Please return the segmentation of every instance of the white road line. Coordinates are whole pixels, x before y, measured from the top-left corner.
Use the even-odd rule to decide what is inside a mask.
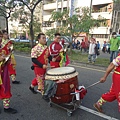
[[[101,70],[92,68],[85,67],[76,65],[71,65],[70,63],[70,66],[74,66],[80,68],[84,68],[85,69],[98,71],[103,72],[105,72],[105,70]]]
[[[120,120],[113,117],[109,116],[108,116],[104,114],[100,113],[96,111],[83,106],[80,106],[79,108],[93,114],[100,117],[104,118],[108,120]]]
[[[15,56],[26,58],[31,58],[31,57],[19,55],[15,54]]]
[[[70,64],[70,66],[74,66],[80,68],[89,69],[87,70],[92,70],[96,71],[105,72],[104,70],[100,70],[91,68],[80,66]],[[31,57],[18,55],[15,54],[15,56],[26,58],[30,58]]]
[[[105,74],[105,70],[103,70],[91,68],[81,66],[73,65],[70,64],[70,66],[74,66],[80,68],[91,70],[95,71],[104,72]],[[111,73],[113,73],[112,71]]]

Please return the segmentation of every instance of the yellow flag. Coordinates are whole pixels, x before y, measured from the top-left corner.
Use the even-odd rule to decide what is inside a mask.
[[[64,59],[64,57],[63,52],[60,52],[59,55],[61,56],[61,60],[59,64],[60,66],[61,67],[62,67]]]

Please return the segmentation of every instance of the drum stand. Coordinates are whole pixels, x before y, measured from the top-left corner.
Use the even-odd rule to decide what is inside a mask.
[[[76,93],[77,92],[73,93],[70,93],[73,95],[72,100],[72,102],[68,103],[66,103],[58,104],[51,101],[51,100],[50,98],[49,106],[52,107],[52,104],[63,109],[67,110],[67,114],[68,116],[72,116],[73,111],[74,111],[78,108],[80,108],[81,100],[80,98],[80,100],[76,100],[76,96],[74,96],[78,93],[82,92],[84,90],[80,90],[80,91]],[[91,87],[96,85],[100,83],[100,81],[99,81],[95,83],[93,83],[93,84],[88,86],[87,88],[86,86],[86,90]]]
[[[51,101],[51,98],[49,104],[49,105],[51,108],[53,104],[54,105],[63,109],[67,111],[67,115],[70,116],[72,116],[72,114],[76,109],[80,107],[81,101],[82,100],[75,100],[75,95],[73,95],[72,100],[72,102],[68,103],[64,103],[58,104]]]

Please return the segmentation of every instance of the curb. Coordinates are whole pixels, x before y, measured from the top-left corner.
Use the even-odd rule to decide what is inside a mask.
[[[94,64],[95,65],[92,64],[81,62],[73,60],[71,60],[71,64],[78,65],[85,67],[99,69],[106,70],[107,67],[102,65]],[[18,52],[15,51],[14,54],[19,55],[27,56],[30,57],[30,53]]]
[[[94,64],[85,63],[72,60],[71,63],[75,65],[79,65],[85,67],[91,68],[98,69],[106,70],[107,66],[100,65],[96,64],[92,65]]]

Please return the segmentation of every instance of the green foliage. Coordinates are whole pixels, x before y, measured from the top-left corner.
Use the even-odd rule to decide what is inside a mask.
[[[19,43],[15,42],[14,45],[14,51],[23,52],[30,53],[31,49],[30,44],[28,43],[20,43],[22,42]]]
[[[37,28],[39,27],[36,27],[34,29],[33,25],[34,27],[34,23],[36,23],[36,26],[39,26],[40,28],[39,24],[40,26],[40,22],[38,25],[37,23],[39,23],[35,21],[39,21],[35,19],[34,14],[35,9],[37,6],[42,0],[15,0],[18,4],[19,2],[19,10],[18,8],[14,14],[13,13],[13,17],[12,20],[13,18],[18,19],[18,18],[20,19],[20,23],[23,24],[23,25],[26,29],[29,28],[29,32],[31,43],[31,48],[34,44],[34,41],[33,43],[34,37],[34,30],[36,30],[36,29],[38,30],[37,31],[41,29],[38,29]]]
[[[83,54],[79,51],[73,51],[72,49],[72,53],[71,55],[68,51],[68,54],[70,58],[70,60],[74,61],[78,61],[82,63],[85,63],[85,65],[88,61],[88,54]],[[99,58],[99,56],[96,60],[95,65],[106,66],[106,68],[109,64],[109,59],[105,58]]]
[[[0,16],[3,16],[6,20],[6,26],[7,24],[6,28],[7,26],[7,32],[8,30],[8,18],[10,18],[11,14],[14,10],[15,6],[17,5],[15,1],[13,0],[0,0]]]
[[[120,1],[120,0],[113,0],[114,3],[119,3]]]
[[[60,23],[63,22],[63,24],[56,27],[58,28],[54,29],[56,28],[49,30],[48,30],[46,34],[51,37],[53,36],[53,33],[58,32],[63,33],[61,34],[72,36],[70,35],[74,36],[75,33],[77,36],[82,32],[89,33],[89,31],[91,28],[96,26],[96,27],[100,26],[100,22],[104,21],[102,17],[102,19],[100,18],[97,20],[92,18],[89,14],[90,11],[88,7],[84,7],[82,8],[76,8],[75,11],[76,15],[75,13],[72,17],[69,17],[69,10],[66,10],[62,12],[56,11],[58,12],[52,12],[52,14],[50,20],[50,21],[54,22],[56,21]]]

